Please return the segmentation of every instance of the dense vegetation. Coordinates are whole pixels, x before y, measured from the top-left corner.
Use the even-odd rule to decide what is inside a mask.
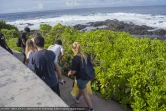
[[[93,89],[100,93],[104,99],[113,99],[121,103],[124,107],[130,105],[134,111],[166,111],[166,41],[156,40],[158,39],[151,40],[148,38],[137,38],[133,37],[127,33],[109,31],[107,30],[100,30],[84,32],[81,32],[65,26],[59,24],[54,27],[47,25],[41,25],[39,31],[44,35],[46,42],[45,48],[53,44],[56,39],[60,39],[63,41],[63,45],[65,50],[65,55],[61,63],[65,72],[69,69],[71,61],[73,54],[71,50],[71,46],[74,41],[77,41],[81,43],[84,52],[86,52],[90,54],[94,65],[96,73],[96,77],[92,84]],[[13,39],[12,43],[14,43]],[[15,47],[13,44],[13,48]]]
[[[3,35],[4,33],[5,38],[8,43],[9,47],[14,48],[16,50],[20,51],[20,48],[18,47],[16,47],[17,38],[19,35],[20,34],[17,27],[14,26],[9,24],[6,24],[6,22],[2,20],[0,20],[0,31]]]

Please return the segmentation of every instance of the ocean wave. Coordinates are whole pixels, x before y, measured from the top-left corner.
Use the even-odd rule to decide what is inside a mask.
[[[50,18],[37,18],[25,20],[18,20],[10,22],[6,22],[8,23],[17,26],[19,30],[23,30],[24,27],[28,26],[32,29],[39,29],[40,24],[49,24],[52,26],[56,25],[56,24],[60,23],[64,25],[71,26],[78,24],[85,24],[89,22],[102,21],[107,20],[105,19],[109,19],[111,20],[116,19],[120,21],[123,21],[129,23],[131,22],[137,25],[146,25],[152,27],[156,29],[166,29],[166,15],[159,15],[145,14],[127,13],[122,13],[118,12],[120,13],[94,13],[86,15],[66,15]]]

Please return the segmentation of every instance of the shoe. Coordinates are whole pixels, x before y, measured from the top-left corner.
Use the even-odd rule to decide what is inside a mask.
[[[74,99],[77,104],[79,104],[79,99],[76,98],[76,96],[74,96]]]
[[[90,108],[89,111],[94,111],[94,109],[91,110]]]
[[[84,97],[82,96],[78,99],[82,99]]]

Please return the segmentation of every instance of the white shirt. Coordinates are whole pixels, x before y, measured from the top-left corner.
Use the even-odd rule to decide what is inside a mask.
[[[53,51],[55,53],[56,57],[55,62],[57,63],[60,52],[63,52],[64,50],[62,46],[57,44],[53,45],[52,45],[47,49]]]
[[[31,38],[31,39],[33,42],[34,44],[34,38]]]

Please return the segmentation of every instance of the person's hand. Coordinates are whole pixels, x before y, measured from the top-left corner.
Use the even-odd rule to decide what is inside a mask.
[[[59,83],[62,85],[63,85],[67,82],[66,81],[65,82],[62,78],[60,81],[59,79]]]
[[[69,77],[71,75],[71,71],[69,71],[68,74]]]

